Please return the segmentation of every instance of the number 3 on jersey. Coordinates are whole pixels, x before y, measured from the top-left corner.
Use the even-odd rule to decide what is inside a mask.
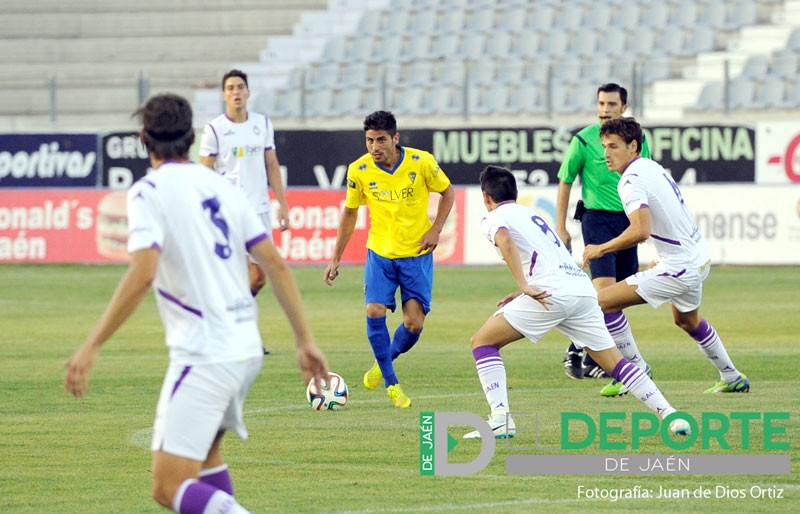
[[[228,224],[220,212],[220,204],[216,197],[212,197],[202,202],[203,208],[208,210],[211,222],[218,228],[225,240],[224,244],[216,242],[214,250],[217,255],[223,259],[228,259],[232,254],[232,250],[229,241],[229,233]]]

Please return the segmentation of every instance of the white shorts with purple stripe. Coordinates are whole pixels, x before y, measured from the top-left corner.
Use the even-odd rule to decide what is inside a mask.
[[[270,212],[263,212],[261,213],[257,213],[257,217],[260,219],[266,230],[267,235],[271,240],[272,236],[271,217]],[[257,262],[248,254],[249,263],[250,262],[255,264]]]
[[[241,361],[185,366],[170,362],[161,391],[156,411],[151,449],[198,461],[205,461],[212,443],[218,432],[225,430],[233,431],[242,439],[246,439],[248,434],[243,419],[243,407],[246,395],[262,368],[263,355]]]
[[[565,334],[577,347],[600,351],[616,347],[605,325],[603,314],[595,297],[591,296],[552,296],[547,299],[553,303],[546,309],[537,301],[526,295],[521,295],[499,309],[495,314],[502,314],[508,323],[516,330],[535,343],[554,328]]]
[[[666,302],[670,302],[680,312],[690,312],[700,307],[702,298],[702,284],[709,274],[710,270],[710,262],[699,267],[680,269],[668,268],[660,262],[650,269],[639,272],[625,280],[627,284],[637,286],[636,293],[655,309]]]

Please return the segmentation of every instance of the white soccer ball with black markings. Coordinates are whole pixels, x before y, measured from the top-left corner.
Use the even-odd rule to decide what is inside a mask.
[[[343,378],[337,373],[329,372],[327,381],[323,380],[322,389],[318,390],[313,379],[309,383],[306,390],[307,399],[310,405],[316,410],[339,410],[343,408],[348,401],[349,393],[348,388]]]

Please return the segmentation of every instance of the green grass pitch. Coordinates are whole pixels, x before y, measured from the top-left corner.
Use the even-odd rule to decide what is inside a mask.
[[[800,268],[715,268],[705,285],[702,314],[716,327],[736,365],[752,378],[750,394],[709,396],[701,394],[718,376],[689,337],[672,324],[669,308],[635,307],[627,310],[638,344],[654,371],[654,378],[674,406],[698,416],[704,411],[788,411],[792,415],[780,440],[790,442],[792,474],[768,476],[669,476],[507,475],[504,456],[510,451],[501,442],[488,468],[471,476],[424,477],[419,474],[419,413],[425,411],[472,412],[483,417],[488,413],[469,348],[469,337],[494,310],[495,302],[512,289],[511,277],[503,267],[437,267],[433,307],[419,345],[395,362],[403,387],[415,404],[408,410],[393,410],[383,391],[366,391],[360,380],[373,361],[365,333],[361,267],[346,267],[332,288],[322,283],[322,266],[294,268],[318,344],[326,351],[332,369],[348,381],[351,401],[341,412],[315,412],[305,403],[304,388],[296,363],[291,332],[268,288],[259,297],[262,333],[273,354],[266,358],[263,373],[251,391],[245,415],[251,438],[244,443],[229,435],[223,446],[240,503],[254,512],[353,513],[458,512],[655,512],[800,512],[800,429],[798,425],[800,363]],[[102,311],[124,269],[120,266],[0,266],[0,513],[153,513],[162,511],[150,497],[149,438],[155,403],[167,361],[162,327],[151,295],[105,348],[91,380],[88,397],[76,400],[62,391],[63,362],[84,339]],[[646,410],[634,398],[602,399],[598,394],[604,380],[568,380],[560,362],[567,341],[555,331],[534,346],[522,340],[502,350],[509,378],[511,410],[537,413],[548,422],[539,427],[543,445],[556,446],[559,436],[558,415],[565,410],[585,412],[596,419],[599,412]],[[579,499],[578,486],[609,488],[694,489],[698,486],[748,491],[745,498],[673,499]],[[451,462],[468,461],[477,455],[478,442],[462,440],[450,454]],[[751,435],[752,448],[728,453],[777,453],[761,450],[761,424],[755,423]],[[753,486],[783,489],[783,499],[751,497]],[[634,453],[671,453],[656,438]],[[533,446],[523,431],[512,444]],[[398,313],[389,316],[390,332],[401,321]],[[718,447],[690,453],[726,453]],[[460,438],[460,427],[451,427],[450,434]],[[585,452],[602,453],[596,444]]]

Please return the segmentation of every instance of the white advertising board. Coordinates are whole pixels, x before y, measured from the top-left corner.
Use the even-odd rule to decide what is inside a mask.
[[[730,185],[682,185],[681,191],[696,219],[701,232],[709,242],[713,264],[756,265],[800,265],[800,185],[766,186],[747,184]],[[479,223],[485,212],[480,189],[476,187],[466,190],[465,231],[465,264],[501,264],[500,256],[490,243],[480,234]],[[554,228],[557,187],[521,188],[518,201],[533,208]],[[583,245],[579,223],[571,219],[575,204],[580,197],[579,188],[573,188],[567,226],[572,238],[573,254],[578,262],[582,259]],[[640,264],[647,265],[654,255],[653,248],[648,242],[639,247]]]

